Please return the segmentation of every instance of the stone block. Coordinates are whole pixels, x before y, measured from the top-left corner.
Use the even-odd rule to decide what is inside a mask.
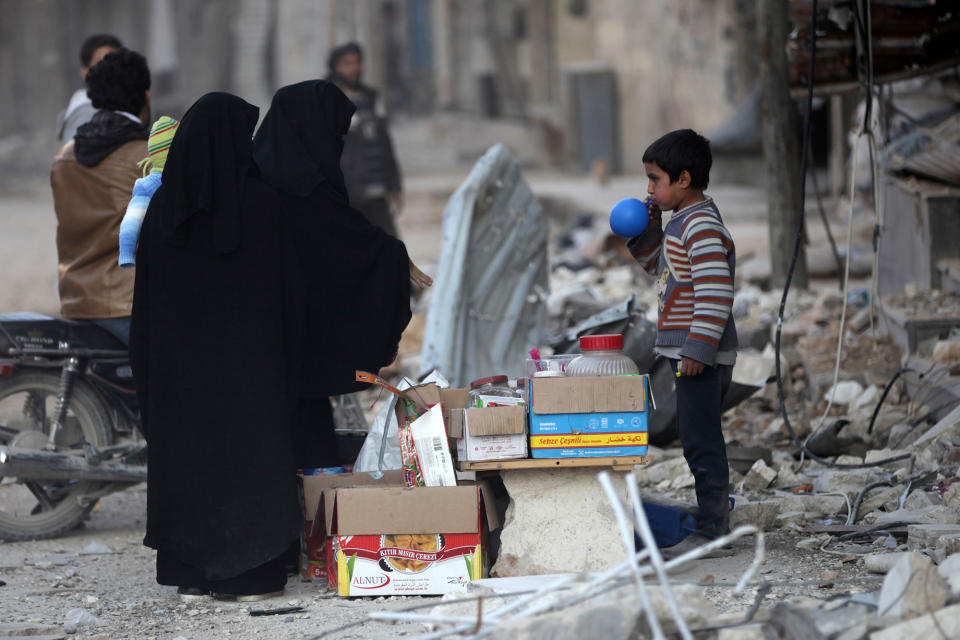
[[[941,563],[953,555],[960,553],[960,534],[948,534],[940,537],[936,542],[934,552],[934,557],[937,563]]]
[[[931,614],[924,615],[873,633],[869,636],[870,640],[917,640],[923,638],[943,638],[942,630],[947,630],[948,634],[954,633],[960,626],[960,603],[942,609]]]
[[[949,524],[918,524],[908,526],[908,537],[907,541],[908,549],[912,551],[921,551],[930,548],[935,548],[938,540],[944,536],[960,534],[960,526]]]
[[[960,360],[960,340],[942,340],[936,342],[933,349],[933,360],[940,364],[951,364]]]
[[[612,510],[593,469],[569,469],[502,470],[501,476],[510,499],[502,532],[500,554],[490,574],[499,577],[560,573],[602,571],[622,562],[626,556],[626,551]],[[612,474],[622,500],[626,501],[626,492],[622,474]]]
[[[777,477],[777,471],[769,467],[763,459],[758,459],[752,466],[744,478],[742,485],[744,491],[760,491],[768,489]]]
[[[941,500],[938,492],[930,492],[922,489],[918,489],[911,492],[904,503],[904,509],[917,510],[931,507],[940,506],[944,503]]]
[[[692,487],[693,477],[685,460],[682,456],[680,457],[669,458],[651,465],[638,469],[635,473],[637,480],[640,485],[658,485],[664,482],[673,482],[679,478],[689,476]]]
[[[959,523],[960,519],[956,513],[945,507],[931,507],[920,510],[902,510],[891,512],[873,512],[865,515],[862,521],[864,524],[879,525],[887,525],[896,523],[909,522],[920,524],[948,524],[953,525]]]
[[[811,478],[801,473],[794,472],[791,464],[774,465],[777,470],[777,476],[775,482],[775,487],[790,487],[809,483]]]
[[[878,613],[882,615],[891,615],[906,619],[914,618],[942,608],[946,602],[948,594],[947,584],[929,558],[918,553],[907,553],[898,560],[887,574],[884,580],[878,605]]]
[[[840,492],[855,496],[864,487],[883,478],[877,472],[868,469],[858,470],[840,470],[828,469],[819,474],[813,481],[815,491],[821,493]]]
[[[897,501],[903,490],[902,486],[896,487],[880,487],[872,489],[864,498],[861,502],[858,512],[858,521],[866,514],[876,510],[892,501]]]
[[[808,495],[791,495],[780,498],[781,506],[781,512],[803,512],[809,518],[821,517],[846,512],[846,502],[842,496],[806,494]]]
[[[777,637],[776,632],[766,624],[761,623],[753,624],[722,629],[718,633],[717,640],[775,640]]]
[[[730,514],[730,523],[731,529],[743,525],[754,525],[764,531],[772,529],[777,525],[777,519],[781,512],[781,500],[766,500],[753,502],[738,498],[733,509]]]
[[[912,452],[902,449],[894,449],[886,448],[867,451],[863,462],[869,463],[902,455],[907,454]],[[909,459],[905,459],[900,461],[892,463],[887,463],[889,467],[909,466]]]

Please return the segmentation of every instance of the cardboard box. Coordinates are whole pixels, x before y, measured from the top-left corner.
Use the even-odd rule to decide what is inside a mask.
[[[383,477],[377,480],[367,473],[352,473],[328,475],[299,475],[300,483],[301,506],[304,514],[305,526],[301,536],[300,575],[305,580],[328,582],[327,570],[329,557],[327,529],[322,526],[314,527],[314,521],[317,520],[323,491],[340,487],[375,486],[384,486],[393,487],[402,486],[402,473],[398,470],[384,471]],[[320,521],[324,515],[320,512]]]
[[[576,378],[535,378],[530,381],[531,394],[530,415],[530,445],[532,457],[541,458],[638,456],[647,454],[647,433],[651,400],[648,376],[631,376]]]
[[[462,461],[484,461],[523,458],[528,457],[526,416],[528,411],[525,406],[469,408],[463,411],[463,423],[459,433],[450,436],[457,438],[458,459]]]
[[[468,582],[483,577],[485,562],[484,515],[490,513],[490,508],[484,509],[483,492],[479,486],[454,487],[384,488],[350,488],[325,491],[322,498],[324,505],[331,504],[329,525],[332,538],[331,569],[328,573],[328,584],[342,596],[439,595],[464,590]]]

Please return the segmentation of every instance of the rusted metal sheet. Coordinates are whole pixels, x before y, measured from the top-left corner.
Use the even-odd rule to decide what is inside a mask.
[[[870,3],[874,82],[879,84],[918,76],[960,64],[960,13],[956,3],[942,0],[874,0]],[[856,40],[857,21],[852,0],[821,0],[818,5],[817,26],[817,50],[814,80],[817,93],[822,94],[849,92],[858,89],[858,66],[864,63],[858,59]],[[808,82],[810,25],[812,0],[790,0],[790,16],[795,26],[787,43],[792,87],[798,91],[806,88]]]

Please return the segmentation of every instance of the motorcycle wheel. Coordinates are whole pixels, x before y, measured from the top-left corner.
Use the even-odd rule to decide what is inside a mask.
[[[75,528],[93,508],[93,504],[85,504],[81,499],[101,487],[101,483],[85,481],[41,480],[22,480],[0,476],[0,539],[8,541],[36,540],[57,537]],[[0,378],[0,444],[16,447],[42,449],[47,442],[52,418],[55,412],[60,381],[59,371],[21,371],[10,378]],[[82,450],[84,441],[101,448],[111,444],[111,421],[108,411],[95,391],[81,378],[74,385],[66,419],[56,438],[57,451]]]

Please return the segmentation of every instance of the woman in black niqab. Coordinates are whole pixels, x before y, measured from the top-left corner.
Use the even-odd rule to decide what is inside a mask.
[[[282,591],[287,576],[281,557],[303,529],[293,457],[288,325],[290,299],[286,285],[284,234],[278,196],[258,176],[250,154],[259,109],[230,94],[211,93],[198,100],[183,117],[171,147],[160,187],[153,197],[144,220],[139,244],[130,349],[149,454],[146,545],[157,550],[157,582],[194,593],[211,592],[239,597]]]
[[[296,271],[287,279],[302,286],[303,313],[288,326],[289,335],[300,335],[299,405],[294,429],[299,467],[315,467],[339,464],[328,397],[360,390],[366,386],[355,382],[355,370],[377,371],[395,358],[401,335],[410,320],[410,263],[403,243],[370,224],[360,213],[350,207],[340,163],[343,141],[355,108],[339,88],[323,80],[312,80],[280,88],[254,139],[254,160],[266,182],[280,193],[286,220],[296,247]]]

